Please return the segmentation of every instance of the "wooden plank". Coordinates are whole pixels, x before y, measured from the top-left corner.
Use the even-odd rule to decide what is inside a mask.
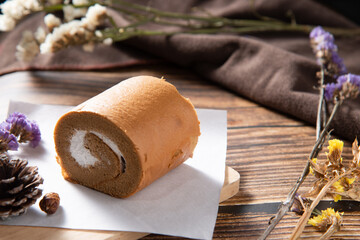
[[[5,240],[17,240],[24,239],[35,240],[39,239],[56,240],[66,240],[70,239],[85,240],[105,240],[120,239],[129,240],[138,239],[147,235],[149,233],[129,232],[111,231],[79,230],[65,229],[49,227],[9,226],[0,226],[0,239]],[[230,167],[226,167],[225,171],[225,175],[224,184],[220,196],[220,202],[224,201],[231,197],[237,193],[239,188],[240,177],[239,173]]]

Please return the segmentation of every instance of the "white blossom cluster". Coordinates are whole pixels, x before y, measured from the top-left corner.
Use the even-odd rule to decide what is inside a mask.
[[[0,17],[0,31],[8,31],[14,28],[17,22],[22,18],[32,12],[42,10],[44,6],[50,5],[65,4],[63,7],[64,17],[64,22],[59,18],[52,14],[47,14],[44,18],[44,22],[47,28],[47,32],[40,26],[34,34],[30,31],[25,31],[16,49],[16,58],[21,61],[28,62],[32,60],[38,53],[49,53],[54,52],[72,45],[83,45],[84,50],[88,51],[92,51],[94,47],[94,40],[97,36],[95,32],[99,25],[101,25],[107,17],[107,12],[106,7],[96,4],[88,8],[83,6],[89,5],[89,0],[72,0],[72,6],[65,2],[68,0],[9,0],[0,5],[3,13]],[[108,45],[112,44],[112,39],[105,39],[103,43]],[[80,17],[82,17],[81,20],[73,20]],[[80,9],[75,7],[80,5]]]
[[[17,46],[15,55],[17,59],[22,61],[25,62],[30,62],[36,55],[40,53],[40,50],[39,45],[45,40],[46,34],[45,30],[41,27],[40,26],[34,34],[30,31],[24,31],[20,42]]]
[[[81,6],[89,4],[89,1],[87,0],[73,0],[72,3],[74,5],[67,5],[63,7],[64,16],[64,20],[67,22],[69,22],[77,18],[85,16],[87,12],[87,8],[86,7],[82,8],[76,8],[73,6]]]
[[[85,17],[80,20],[73,20],[69,22],[65,23],[54,28],[52,33],[49,33],[46,37],[45,41],[40,46],[40,53],[49,53],[57,51],[66,47],[70,45],[81,44],[85,44],[91,42],[95,35],[95,31],[98,26],[101,25],[107,16],[106,7],[96,4],[90,7],[87,12]],[[57,20],[52,20],[55,22]]]
[[[2,11],[3,15],[0,15],[0,31],[9,31],[13,29],[18,21],[25,16],[33,12],[42,10],[43,8],[42,4],[39,1],[35,0],[8,0],[1,4],[0,7]]]

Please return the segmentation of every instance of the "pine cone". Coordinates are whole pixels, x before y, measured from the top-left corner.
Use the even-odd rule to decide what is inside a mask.
[[[17,216],[26,212],[27,208],[34,204],[38,198],[42,195],[42,190],[36,187],[43,183],[43,179],[38,173],[38,168],[34,166],[27,166],[28,162],[24,160],[11,160],[5,155],[0,156],[0,218],[4,220],[5,219],[11,216]]]

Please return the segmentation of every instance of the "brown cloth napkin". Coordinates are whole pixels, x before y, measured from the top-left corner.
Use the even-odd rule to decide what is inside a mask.
[[[120,67],[157,61],[161,59],[191,69],[205,79],[219,84],[229,90],[270,108],[290,115],[312,124],[315,124],[318,99],[318,91],[314,88],[317,84],[316,73],[319,69],[309,44],[308,34],[272,32],[260,34],[242,35],[198,35],[180,34],[169,37],[149,37],[137,38],[118,43],[111,47],[100,45],[96,47],[93,53],[83,52],[80,47],[69,48],[58,53],[39,56],[30,64],[18,63],[14,56],[15,48],[22,31],[26,29],[35,30],[42,20],[43,15],[35,15],[22,22],[15,30],[8,34],[3,34],[0,49],[0,74],[19,70],[86,69],[103,69],[113,67]],[[286,13],[291,11],[295,17],[297,23],[304,24],[349,28],[356,27],[354,23],[332,10],[314,1],[308,0],[300,0],[294,1],[288,0],[255,0],[255,9],[260,15],[286,20],[290,20]],[[164,10],[183,12],[191,12],[193,7],[205,10],[215,16],[222,16],[230,18],[254,18],[253,10],[248,0],[240,0],[236,1],[224,0],[197,1],[193,0],[171,1],[152,0],[137,2]],[[360,102],[359,98],[344,103],[336,117],[332,127],[337,135],[351,141],[360,136]],[[339,55],[343,58],[348,71],[355,74],[360,74],[360,38],[335,38],[339,49]],[[330,103],[329,111],[333,108]],[[114,19],[121,19],[119,15]]]

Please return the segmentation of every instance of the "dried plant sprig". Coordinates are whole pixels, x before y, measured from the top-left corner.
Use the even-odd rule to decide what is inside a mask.
[[[310,36],[310,42],[316,57],[319,64],[324,66],[325,74],[329,75],[332,77],[344,74],[347,72],[346,68],[341,57],[337,54],[338,48],[335,43],[334,36],[330,33],[326,31],[320,26],[318,26],[311,31]]]
[[[298,239],[303,231],[313,211],[323,197],[327,194],[329,189],[335,182],[344,177],[345,177],[350,174],[355,170],[353,169],[350,170],[329,180],[326,184],[321,190],[310,206],[311,207],[306,208],[303,215],[302,215],[295,228],[290,238],[292,240]]]
[[[347,167],[343,165],[341,153],[342,153],[344,143],[340,140],[334,139],[329,141],[328,152],[326,154],[327,158],[324,164],[317,161],[312,161],[311,167],[313,174],[317,179],[314,183],[313,187],[306,196],[316,197],[309,208],[305,207],[305,210],[294,231],[291,239],[297,239],[300,235],[305,226],[306,222],[313,210],[321,199],[326,195],[329,195],[333,197],[335,201],[341,200],[343,196],[360,202],[360,166],[357,164],[359,156],[359,147],[356,138],[352,146],[353,158],[353,162]],[[336,226],[331,226],[325,235],[327,239],[332,234],[340,229],[340,225]],[[319,220],[323,218],[318,216],[308,223],[313,225]],[[329,222],[324,224],[328,227],[323,226],[323,230],[325,230],[333,223]]]
[[[309,158],[303,171],[301,175],[293,187],[288,194],[286,200],[282,202],[276,215],[272,218],[271,222],[267,228],[259,239],[266,239],[267,237],[275,227],[281,220],[290,209],[293,204],[296,195],[298,190],[303,182],[310,171],[310,167],[312,160],[317,157],[321,149],[328,132],[331,123],[339,108],[341,101],[337,101],[328,120],[320,134],[309,156]],[[318,128],[316,131],[320,131]]]
[[[213,34],[222,33],[245,34],[257,32],[276,31],[295,31],[309,33],[315,26],[297,24],[294,20],[290,23],[267,17],[259,16],[259,14],[254,14],[260,20],[240,19],[232,19],[221,17],[217,17],[210,14],[205,15],[188,14],[165,11],[160,10],[152,7],[121,0],[73,0],[71,4],[69,0],[40,0],[26,0],[29,1],[39,1],[40,7],[27,11],[14,21],[10,14],[4,15],[0,15],[0,31],[7,31],[13,29],[18,21],[24,16],[34,11],[54,12],[59,11],[64,11],[64,24],[72,22],[76,18],[84,16],[88,8],[96,4],[111,8],[121,14],[126,19],[130,22],[124,26],[118,26],[116,22],[108,15],[110,25],[100,30],[102,34],[84,34],[85,30],[79,30],[81,37],[76,39],[82,41],[64,41],[68,44],[59,44],[55,47],[48,48],[44,47],[48,51],[53,52],[74,44],[85,44],[92,45],[95,43],[103,43],[107,44],[118,41],[122,41],[134,37],[159,35],[168,36],[180,33],[199,34]],[[334,35],[350,36],[360,35],[360,28],[352,29],[330,28],[326,28],[327,31],[331,31]],[[152,30],[146,29],[148,23],[159,26],[173,26],[178,27],[168,30]],[[341,60],[337,55],[336,51],[325,51],[326,58],[332,58],[332,64]],[[65,25],[63,29],[69,29],[80,28],[79,24],[72,23],[70,27]],[[63,25],[57,25],[53,26],[50,24],[49,32],[51,33],[55,26],[61,27]],[[7,2],[19,1],[21,0],[7,0]],[[325,49],[329,46],[325,44]],[[48,52],[44,50],[40,53]],[[1,25],[7,25],[2,28]]]
[[[350,78],[356,80],[342,81],[340,83],[342,88],[338,92],[334,91],[331,99],[334,103],[334,106],[330,116],[327,120],[324,115],[325,109],[325,102],[324,98],[329,90],[327,89],[329,84],[325,85],[325,77],[333,78],[342,73],[342,70],[347,69],[341,65],[342,61],[338,55],[336,59],[331,57],[337,52],[337,47],[334,42],[334,38],[332,34],[328,33],[321,27],[316,27],[310,34],[310,42],[313,48],[315,54],[321,67],[319,77],[320,75],[319,99],[316,129],[316,142],[311,152],[301,175],[293,187],[288,194],[286,200],[282,202],[276,215],[272,219],[269,225],[262,235],[259,239],[265,239],[290,209],[293,203],[298,190],[310,171],[310,165],[314,166],[313,161],[317,156],[321,150],[325,140],[328,134],[329,126],[343,101],[348,98],[353,97],[357,97],[359,90],[357,76],[351,74],[339,76],[338,79],[348,75],[357,77]],[[312,189],[314,194],[319,192],[326,183],[319,179],[316,188]],[[349,87],[345,87],[343,91],[342,89],[343,84],[352,85],[351,91],[349,91]],[[354,189],[352,195],[357,194]],[[340,199],[340,194],[338,194],[336,198]],[[334,66],[338,66],[335,69]]]

